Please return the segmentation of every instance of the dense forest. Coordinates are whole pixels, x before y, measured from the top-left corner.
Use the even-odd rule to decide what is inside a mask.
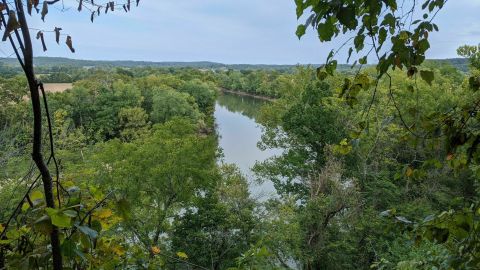
[[[349,50],[346,64],[340,64],[333,49],[323,65],[226,65],[210,62],[156,62],[71,60],[63,58],[34,58],[26,15],[36,10],[44,21],[50,7],[60,1],[0,2],[3,41],[11,42],[16,58],[0,58],[0,269],[210,269],[214,270],[293,269],[311,270],[376,269],[412,270],[417,269],[480,269],[480,129],[480,46],[463,45],[457,49],[458,58],[445,60],[426,60],[430,34],[439,30],[433,19],[444,7],[446,0],[413,1],[411,8],[396,0],[314,1],[295,0],[298,25],[296,35],[300,38],[313,29],[321,42],[328,42],[346,33],[354,35],[342,46]],[[252,175],[225,161],[216,116],[220,96],[227,93],[238,95],[240,102],[238,112],[256,120],[263,132],[257,148],[278,151],[266,160],[256,160]],[[90,10],[92,23],[102,13],[122,9],[130,13],[130,3],[79,1],[78,11]],[[274,194],[264,197],[253,195],[252,183],[273,185]],[[263,100],[261,110],[252,109],[240,99],[246,96]],[[65,89],[49,92],[46,83],[69,83]],[[65,44],[70,51],[75,52],[71,36],[67,35]],[[43,33],[40,29],[36,38],[47,51]],[[55,28],[57,44],[61,29]]]
[[[294,268],[309,264],[318,265],[316,269],[391,269],[397,266],[401,269],[448,269],[459,263],[475,263],[468,253],[464,254],[458,246],[475,234],[468,220],[477,218],[455,214],[459,227],[428,232],[419,225],[433,226],[433,215],[440,214],[446,209],[467,209],[478,197],[475,169],[465,165],[465,160],[444,156],[448,146],[443,146],[441,138],[426,141],[413,140],[393,108],[386,81],[380,83],[377,99],[370,110],[368,132],[357,133],[354,128],[362,117],[363,108],[370,105],[369,92],[363,92],[356,106],[346,106],[338,91],[346,75],[339,73],[323,82],[316,80],[315,69],[299,67],[292,72],[262,71],[201,71],[193,69],[116,69],[96,71],[75,82],[73,89],[48,95],[63,195],[58,201],[61,211],[43,213],[42,190],[34,187],[28,202],[23,203],[17,229],[12,228],[2,242],[12,248],[7,255],[7,262],[13,265],[29,262],[46,263],[49,255],[44,250],[42,232],[48,231],[47,217],[65,231],[64,249],[73,266],[88,265],[95,268],[140,268],[275,269]],[[264,107],[260,115],[265,131],[261,147],[279,147],[285,150],[282,154],[256,166],[255,170],[262,181],[274,181],[278,196],[265,201],[254,200],[249,193],[247,180],[235,166],[217,162],[220,158],[213,114],[216,97],[227,84],[226,80],[248,82],[255,93],[277,98]],[[2,79],[1,136],[1,220],[5,220],[16,206],[11,199],[22,195],[27,187],[20,181],[25,172],[32,173],[28,156],[31,112],[27,101],[25,83],[21,76]],[[437,78],[433,84],[411,81],[401,71],[394,74],[395,88],[408,88],[415,82],[419,89],[396,97],[396,102],[404,104],[403,121],[411,123],[471,99],[473,95],[466,85],[467,75],[450,65],[437,63],[428,65],[435,73]],[[82,216],[92,210],[87,221]],[[430,127],[421,125],[416,132]],[[366,69],[365,77],[374,71]],[[17,241],[29,244],[16,246]],[[29,238],[38,232],[39,238]]]

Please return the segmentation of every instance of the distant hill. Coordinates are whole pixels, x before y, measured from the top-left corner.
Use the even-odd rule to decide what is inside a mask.
[[[156,68],[183,68],[185,67],[203,69],[228,69],[247,70],[252,69],[283,70],[290,69],[298,65],[271,65],[261,64],[257,65],[253,64],[225,64],[214,62],[203,61],[195,62],[159,62],[137,61],[111,61],[89,60],[81,60],[56,57],[36,57],[34,60],[34,64],[39,67],[47,68],[58,67],[65,67],[88,68],[92,67],[101,68],[123,67],[124,68],[149,67]],[[434,59],[428,61],[436,61],[442,63],[449,63],[458,69],[464,72],[468,72],[468,60],[461,58],[455,58],[453,59]],[[19,66],[16,58],[0,58],[0,66],[5,66],[13,68],[18,68]],[[348,65],[339,65],[338,70],[347,70],[351,67]],[[312,64],[312,66],[316,67],[320,66],[317,64]]]
[[[463,72],[468,72],[469,68],[469,60],[465,58],[452,58],[450,59],[434,59],[428,60],[428,61],[440,63],[446,63],[450,64],[459,70]]]
[[[281,70],[290,69],[298,65],[279,65],[257,64],[226,64],[206,61],[190,62],[160,62],[138,61],[122,61],[86,60],[81,60],[56,57],[35,57],[34,62],[35,66],[46,68],[57,67],[65,67],[90,68],[88,67],[105,68],[119,67],[128,68],[148,67],[157,68],[183,68],[214,69],[219,69],[223,68],[243,70],[254,69]],[[1,64],[13,67],[19,67],[18,63],[16,58],[0,58],[0,66]],[[349,65],[339,65],[339,69],[349,68]],[[319,66],[319,64],[314,64],[311,66]]]

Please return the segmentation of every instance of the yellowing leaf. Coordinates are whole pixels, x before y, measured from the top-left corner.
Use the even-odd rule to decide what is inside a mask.
[[[185,259],[188,259],[188,257],[186,253],[182,252],[177,252],[176,254],[179,258],[187,260]]]
[[[411,167],[408,167],[405,174],[406,174],[407,177],[411,177],[412,176],[414,171],[413,170]]]
[[[111,247],[112,251],[118,256],[123,256],[125,254],[125,250],[122,246],[118,246],[114,245],[116,246]]]
[[[37,191],[33,191],[30,195],[30,199],[33,201],[40,199],[43,199],[44,197],[43,193],[41,191],[35,190]]]
[[[101,219],[105,219],[111,217],[113,214],[112,210],[108,209],[99,209],[101,210],[97,211],[95,215],[99,218]]]
[[[160,253],[161,251],[161,249],[159,247],[155,246],[154,245],[151,249],[152,253],[156,255]]]

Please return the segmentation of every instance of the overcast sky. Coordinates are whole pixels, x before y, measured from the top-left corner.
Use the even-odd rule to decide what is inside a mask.
[[[31,22],[31,28],[50,30],[57,26],[61,26],[66,34],[71,34],[77,52],[72,55],[65,46],[55,45],[53,34],[45,33],[49,50],[45,53],[40,50],[40,43],[36,41],[36,56],[57,56],[81,59],[119,60],[174,61],[212,61],[226,63],[276,64],[319,63],[323,62],[330,49],[339,45],[339,41],[328,44],[320,44],[314,32],[310,31],[300,42],[296,37],[295,32],[297,23],[294,0],[141,0],[140,6],[127,14],[120,10],[106,16],[100,16],[94,24],[90,23],[90,14],[87,10],[79,14],[75,7],[62,12],[60,4],[51,8],[44,24],[36,14]],[[436,21],[441,31],[431,36],[432,47],[427,58],[447,58],[456,57],[456,48],[463,44],[480,44],[480,0],[450,0]],[[0,47],[0,55],[5,56],[13,51],[4,42]],[[63,0],[75,6],[75,0]],[[31,34],[37,34],[33,29]]]

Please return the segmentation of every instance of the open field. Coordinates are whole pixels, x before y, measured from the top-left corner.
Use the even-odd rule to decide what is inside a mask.
[[[44,85],[45,91],[50,92],[62,92],[68,89],[71,89],[72,87],[72,83],[45,83]]]

